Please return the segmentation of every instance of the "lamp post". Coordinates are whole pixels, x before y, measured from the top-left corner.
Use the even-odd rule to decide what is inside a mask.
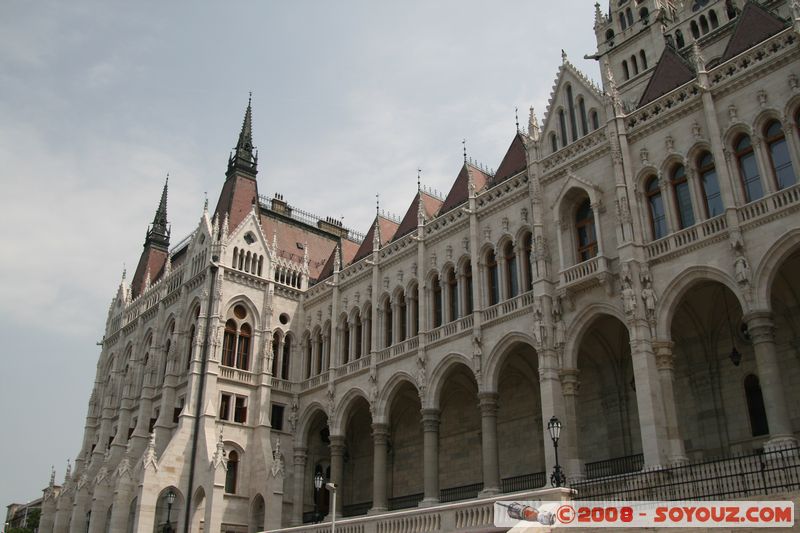
[[[171,490],[167,493],[166,498],[168,506],[167,520],[164,529],[164,533],[172,533],[171,521],[170,518],[171,512],[171,508],[176,498],[176,494]]]
[[[335,533],[336,504],[336,497],[337,485],[334,483],[330,482],[325,485],[327,490],[329,490],[332,494],[332,504],[331,515],[332,519],[331,526],[331,533]]]
[[[315,496],[314,505],[314,522],[317,523],[321,522],[318,509],[319,496],[319,492],[322,487],[324,480],[323,474],[321,472],[317,472],[314,477]]]
[[[558,456],[558,442],[560,435],[562,424],[555,416],[552,416],[548,423],[548,430],[552,439],[555,453],[555,464],[551,478],[551,485],[555,487],[562,487],[566,482],[566,478],[559,463]]]

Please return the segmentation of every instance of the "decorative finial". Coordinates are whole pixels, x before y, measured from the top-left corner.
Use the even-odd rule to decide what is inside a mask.
[[[421,190],[421,173],[422,169],[418,167],[417,171],[418,173],[417,178],[418,192],[422,191]]]
[[[54,465],[51,465],[51,473],[50,477],[49,486],[52,488],[54,486],[56,473]]]
[[[697,72],[704,72],[706,69],[705,60],[703,57],[697,40],[695,40],[692,45],[692,59]]]
[[[462,141],[463,149],[463,153],[464,161],[466,164],[467,160],[467,156],[466,141],[464,138]]]
[[[561,52],[562,64],[566,63],[568,59],[567,60],[567,55],[564,49],[562,49]]]
[[[520,131],[519,124],[518,107],[515,107],[515,120],[516,130],[518,134]]]
[[[379,215],[380,213],[380,206],[379,193],[376,193],[376,215]]]
[[[204,213],[207,213],[208,211],[208,200],[207,191],[204,191]]]

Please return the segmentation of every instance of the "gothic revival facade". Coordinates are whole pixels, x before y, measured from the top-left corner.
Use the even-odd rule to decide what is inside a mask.
[[[420,189],[401,220],[378,213],[365,236],[295,208],[278,195],[270,199],[259,196],[250,104],[214,212],[204,207],[194,232],[170,248],[166,185],[132,280],[123,279],[110,306],[81,448],[59,491],[45,490],[40,531],[58,533],[156,531],[254,532],[300,525],[322,515],[369,516],[346,531],[372,531],[404,508],[409,532],[467,529],[463,521],[448,527],[431,513],[451,502],[543,487],[556,461],[546,425],[553,415],[564,423],[559,456],[570,485],[611,475],[795,445],[800,426],[800,169],[798,61],[800,57],[800,3],[796,0],[611,0],[607,13],[594,6],[602,88],[578,71],[564,55],[542,124],[532,111],[526,131],[517,131],[495,172],[465,160],[446,197]],[[336,510],[314,485],[315,474],[338,483]]]

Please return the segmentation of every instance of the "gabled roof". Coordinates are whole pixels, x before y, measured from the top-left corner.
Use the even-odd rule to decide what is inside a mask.
[[[726,61],[747,50],[756,44],[781,31],[786,27],[786,23],[756,2],[750,0],[745,5],[734,28],[732,35],[723,54],[721,61]]]
[[[642,95],[638,104],[640,107],[652,101],[695,78],[695,72],[685,60],[671,47],[667,46],[664,50]]]
[[[149,275],[149,284],[154,283],[161,275],[167,260],[168,251],[163,249],[150,246],[146,246],[141,255],[131,285],[132,297],[136,298],[143,292],[146,285],[148,284],[147,277]]]
[[[347,239],[341,239],[341,240],[332,251],[320,273],[317,279],[321,280],[329,277],[333,274],[334,268],[334,262],[336,254],[336,247],[338,247],[342,264],[345,266],[351,263],[360,246],[359,243],[351,241]]]
[[[499,183],[511,177],[527,168],[527,163],[526,150],[523,138],[521,134],[517,132],[514,137],[494,176],[494,184]]]
[[[276,217],[270,216],[262,211],[260,218],[263,234],[268,244],[272,247],[273,235],[277,237],[278,257],[302,264],[307,246],[309,257],[309,278],[318,279],[321,271],[333,249],[336,242],[335,238],[331,236],[325,236],[318,232],[305,230],[300,226]]]
[[[439,214],[446,213],[461,204],[467,201],[469,194],[469,176],[471,175],[474,182],[476,191],[481,191],[492,181],[492,177],[472,164],[465,162],[439,210]]]
[[[598,108],[602,108],[603,96],[602,91],[598,85],[582,72],[578,69],[566,58],[566,54],[562,53],[562,64],[560,65],[553,84],[542,124],[542,132],[550,131],[549,124],[553,118],[553,113],[557,95],[560,93],[561,88],[566,82],[565,78],[572,78],[572,81],[579,84],[586,90],[586,98],[593,98]]]
[[[380,244],[381,246],[391,241],[400,224],[378,214],[377,218],[380,231]],[[375,220],[373,220],[369,230],[351,262],[354,263],[370,255],[373,250],[373,243],[375,236]]]
[[[415,196],[411,204],[405,214],[392,240],[396,240],[406,235],[418,227],[418,216],[420,197],[422,200],[422,204],[423,210],[426,220],[433,218],[443,204],[443,201],[423,191],[419,191]]]

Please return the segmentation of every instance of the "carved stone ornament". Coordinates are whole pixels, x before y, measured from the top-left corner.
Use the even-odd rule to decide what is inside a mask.
[[[285,475],[285,460],[282,452],[280,448],[280,439],[277,439],[273,448],[273,453],[272,451],[273,459],[271,469],[271,474],[273,478],[279,478],[283,479]]]
[[[748,262],[745,256],[739,251],[734,261],[734,268],[736,281],[741,285],[748,285],[750,282],[751,270]]]
[[[143,464],[143,468],[146,472],[150,468],[157,472],[159,468],[155,447],[155,434],[151,433],[149,442],[142,459]]]
[[[329,422],[334,419],[336,409],[335,400],[335,390],[331,384],[327,390],[327,404],[326,408]]]
[[[464,250],[465,251],[469,252],[469,238],[465,236],[462,240],[462,246]]]
[[[453,249],[452,245],[447,245],[446,250],[446,258],[449,260],[451,260],[453,256]]]
[[[486,241],[490,241],[491,239],[491,228],[487,226],[488,227],[485,227],[483,232],[484,236],[484,238]]]
[[[520,217],[523,223],[527,223],[528,221],[528,212],[527,208],[522,208],[520,211]]]
[[[508,232],[509,228],[509,220],[507,217],[503,217],[502,222],[502,227],[504,232]]]
[[[417,357],[416,361],[417,367],[415,378],[416,384],[418,389],[420,400],[424,405],[424,399],[426,388],[426,362],[424,357]]]
[[[674,152],[674,138],[670,135],[668,135],[665,139],[665,145],[667,152]]]
[[[734,123],[738,121],[738,112],[737,108],[734,104],[730,104],[728,108],[728,113],[729,119],[731,123]]]
[[[649,161],[649,152],[646,148],[642,148],[640,151],[640,155],[641,161],[642,166],[649,166],[650,162]]]
[[[298,422],[299,414],[299,402],[298,395],[294,394],[292,398],[290,409],[289,419],[288,420],[293,434],[296,431]]]
[[[212,457],[210,465],[211,470],[215,470],[221,466],[226,470],[228,462],[227,454],[224,448],[223,435],[222,427],[219,433],[215,451]]]
[[[763,89],[762,89],[758,91],[757,96],[758,102],[761,107],[765,107],[767,104],[767,98],[768,100],[767,92]]]
[[[437,266],[437,255],[434,251],[430,256],[430,263],[433,268],[436,268]]]

